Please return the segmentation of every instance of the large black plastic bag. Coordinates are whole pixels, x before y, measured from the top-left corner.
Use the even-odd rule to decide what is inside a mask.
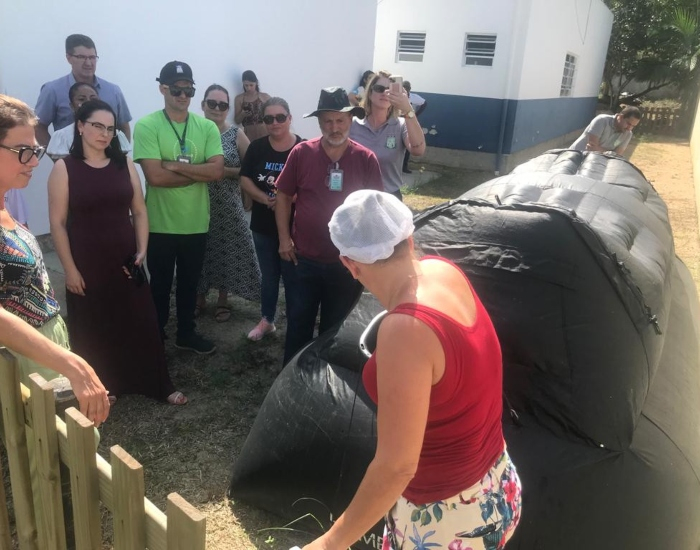
[[[619,157],[555,150],[517,168],[513,174],[487,182],[449,203],[417,216],[415,239],[423,250],[453,259],[469,276],[497,329],[504,356],[504,385],[509,404],[518,415],[517,425],[506,415],[503,432],[524,484],[523,520],[507,548],[554,550],[700,548],[700,365],[698,296],[686,268],[676,259],[665,205],[638,170]],[[286,368],[282,376],[307,378],[326,399],[328,410],[313,418],[301,413],[309,393],[289,397],[282,414],[275,407],[276,397],[268,397],[233,471],[232,494],[243,497],[238,488],[245,484],[250,502],[284,513],[277,506],[260,500],[274,483],[276,492],[291,500],[325,486],[328,500],[332,491],[350,497],[372,455],[374,442],[360,436],[342,440],[362,448],[351,460],[338,460],[338,442],[327,443],[332,431],[336,440],[344,434],[330,410],[368,402],[355,376],[365,361],[356,344],[360,333],[380,307],[365,296],[338,335],[324,335]],[[248,483],[250,466],[258,458],[248,450],[265,433],[274,441],[285,423],[271,420],[282,415],[296,434],[316,433],[317,443],[303,460],[314,460],[325,481],[314,480],[308,463],[302,474],[285,442],[273,446],[275,470],[268,465],[258,470],[256,483]],[[331,372],[349,372],[341,403],[331,400],[340,395]],[[371,405],[366,404],[367,424],[371,424]],[[314,379],[297,371],[317,371]],[[341,456],[347,457],[352,452],[344,446]]]
[[[328,527],[330,514],[337,519],[352,498],[376,449],[376,421],[375,408],[361,383],[361,370],[366,360],[358,345],[362,331],[382,309],[372,295],[364,294],[355,308],[338,330],[320,336],[292,359],[277,378],[265,399],[233,470],[230,493],[233,498],[245,500],[291,521],[309,513]],[[381,522],[354,548],[380,548],[383,528]],[[314,524],[307,521],[302,524],[313,529]]]

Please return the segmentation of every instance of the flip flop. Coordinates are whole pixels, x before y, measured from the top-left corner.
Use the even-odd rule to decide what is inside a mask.
[[[181,405],[185,405],[188,401],[187,397],[183,393],[179,391],[175,391],[167,397],[167,401],[169,404],[178,406]]]
[[[225,322],[229,320],[231,316],[231,307],[227,305],[223,306],[219,305],[216,309],[214,317],[217,322],[221,323]]]

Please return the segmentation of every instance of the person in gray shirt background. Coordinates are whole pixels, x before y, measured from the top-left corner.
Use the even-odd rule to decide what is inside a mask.
[[[581,151],[596,151],[600,152],[611,151],[619,155],[624,153],[632,137],[632,131],[639,123],[642,117],[641,111],[637,107],[625,106],[620,112],[615,115],[602,114],[595,117],[576,141],[569,148]]]
[[[68,75],[46,83],[42,86],[35,110],[39,122],[36,128],[36,137],[41,145],[47,146],[50,138],[48,127],[53,124],[54,132],[74,123],[74,113],[69,102],[69,90],[74,83],[81,82],[92,85],[97,91],[100,98],[111,106],[117,115],[116,127],[123,132],[130,142],[131,133],[129,123],[131,116],[125,99],[120,87],[95,75],[97,62],[99,57],[96,53],[96,46],[90,37],[78,33],[67,36],[65,44],[66,58],[72,69]]]

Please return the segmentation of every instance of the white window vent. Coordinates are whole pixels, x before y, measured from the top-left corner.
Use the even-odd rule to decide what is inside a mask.
[[[425,51],[426,36],[426,32],[407,32],[399,31],[397,39],[397,43],[396,62],[403,61],[422,62]]]
[[[463,57],[464,65],[488,66],[492,66],[495,55],[497,34],[485,34],[467,33],[465,39]]]

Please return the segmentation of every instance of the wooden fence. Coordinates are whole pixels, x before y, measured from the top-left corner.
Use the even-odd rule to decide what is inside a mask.
[[[648,108],[640,107],[643,116],[635,131],[636,134],[643,133],[665,135],[680,136],[687,128],[680,108],[654,107]]]
[[[113,514],[114,550],[205,550],[205,517],[175,492],[167,496],[167,516],[145,497],[143,467],[118,445],[110,448],[110,463],[95,452],[95,438],[93,424],[73,407],[66,410],[66,423],[57,416],[53,387],[37,374],[31,375],[30,389],[19,383],[19,371],[12,356],[4,348],[0,348],[0,399],[2,407],[2,439],[7,453],[17,540],[20,550],[66,550],[66,537],[59,460],[69,468],[75,542],[75,550],[100,550],[102,546],[102,532],[100,516],[100,502]],[[3,482],[0,486],[0,550],[12,550],[11,532],[6,495]],[[36,470],[34,486],[38,488],[38,495],[33,494],[30,471],[29,448],[32,444],[35,457]]]

